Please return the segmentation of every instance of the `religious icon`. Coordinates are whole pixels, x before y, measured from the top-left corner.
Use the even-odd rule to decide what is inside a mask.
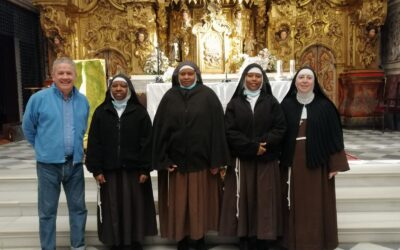
[[[281,26],[277,32],[275,34],[275,38],[278,42],[282,42],[287,40],[290,32],[289,26],[284,24],[285,25],[281,25]]]

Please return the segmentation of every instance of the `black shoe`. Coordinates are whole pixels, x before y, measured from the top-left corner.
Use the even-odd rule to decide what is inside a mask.
[[[240,237],[239,244],[239,250],[248,250],[248,238],[246,237]]]
[[[189,242],[187,237],[184,238],[180,241],[178,241],[177,248],[177,250],[189,250]]]
[[[195,249],[198,250],[207,250],[207,249],[204,238],[200,238],[202,239],[196,240],[195,245]]]
[[[135,250],[143,250],[142,244],[139,242],[133,242],[132,244],[132,248],[130,249]]]
[[[257,239],[257,244],[256,242],[257,250],[269,250],[271,246],[270,241],[266,240],[261,240]]]
[[[256,237],[250,237],[248,238],[248,242],[247,249],[250,250],[258,250],[257,247],[257,241]]]

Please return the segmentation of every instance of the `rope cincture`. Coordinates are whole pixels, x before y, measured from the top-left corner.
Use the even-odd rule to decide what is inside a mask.
[[[288,172],[288,179],[287,183],[288,185],[288,192],[287,196],[288,204],[288,208],[290,211],[290,204],[291,206],[290,201],[290,190],[291,192],[290,188],[291,172],[291,167],[289,167]]]
[[[240,162],[239,158],[236,158],[235,170],[236,180],[236,218],[239,218],[239,208],[240,190]]]
[[[102,214],[101,199],[100,191],[101,187],[99,183],[97,182],[96,181],[97,185],[97,205],[99,209],[99,218],[101,224],[102,222]]]
[[[169,207],[169,201],[170,187],[170,173],[168,169],[167,178],[167,185],[168,189],[167,192],[167,207]]]

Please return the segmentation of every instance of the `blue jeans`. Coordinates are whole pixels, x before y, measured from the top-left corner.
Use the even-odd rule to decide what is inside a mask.
[[[40,234],[40,239],[42,250],[56,250],[56,222],[58,205],[61,187],[61,182],[66,195],[69,213],[70,233],[71,249],[85,249],[85,245],[84,238],[87,213],[85,202],[85,188],[83,169],[82,163],[73,165],[72,160],[69,160],[61,164],[50,164],[37,162],[38,190],[38,206]]]

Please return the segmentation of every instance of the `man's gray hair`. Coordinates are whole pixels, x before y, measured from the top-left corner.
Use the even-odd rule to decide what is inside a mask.
[[[76,74],[76,65],[75,63],[71,58],[67,57],[60,57],[62,58],[58,58],[53,62],[52,69],[52,73],[54,73],[55,68],[60,64],[68,64],[72,67],[75,74]]]

